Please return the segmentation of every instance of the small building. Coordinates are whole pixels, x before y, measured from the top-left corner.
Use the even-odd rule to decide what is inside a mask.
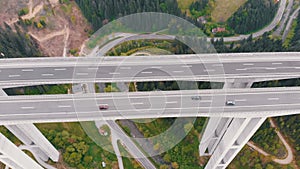
[[[204,24],[208,23],[207,22],[204,16],[201,16],[197,18],[197,22]]]
[[[226,28],[220,27],[216,27],[218,28],[213,28],[212,31],[212,33],[217,33],[226,31]]]
[[[108,132],[103,129],[99,128],[99,131],[100,135],[105,136],[109,135],[108,134]]]

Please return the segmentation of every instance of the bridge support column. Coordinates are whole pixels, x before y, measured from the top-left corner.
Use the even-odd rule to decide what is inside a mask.
[[[223,89],[236,88],[251,88],[252,85],[255,81],[255,79],[228,79],[228,81],[224,84]]]
[[[17,125],[6,125],[5,127],[17,137],[22,142],[26,145],[30,146],[34,146],[34,149],[41,159],[45,161],[48,161],[49,157],[52,160],[57,162],[59,158],[59,153],[56,149],[44,136],[35,126],[34,124],[19,124]],[[0,95],[7,96],[7,94],[0,87]]]
[[[13,134],[23,143],[28,146],[33,146],[36,154],[38,154],[41,160],[42,159],[44,161],[48,161],[49,157],[37,146],[33,144],[35,143],[26,135],[27,134],[21,131],[23,130],[20,130],[18,125],[6,125],[5,127]]]
[[[255,132],[256,132],[266,119],[265,117],[261,118],[234,118],[229,125],[226,131],[221,140],[217,146],[206,166],[205,169],[225,169],[234,158],[237,154],[244,146],[249,140]]]
[[[215,149],[219,143],[229,125],[234,118],[213,117],[209,118],[209,119],[204,132],[201,139],[199,147],[199,152],[200,156],[212,155]],[[253,85],[254,79],[236,79],[238,80],[232,79],[228,79],[230,80],[227,80],[223,87],[224,91],[225,89],[236,88],[249,88]]]
[[[44,169],[32,159],[28,156],[15,145],[3,135],[0,132],[0,153],[1,153],[0,157],[0,161],[2,162],[9,167],[15,169]]]
[[[224,134],[228,126],[232,120],[234,118],[227,118],[215,117],[211,117],[208,122],[206,126],[205,131],[202,136],[201,141],[199,146],[199,150],[200,156],[202,156],[211,155],[214,151],[219,142]]]
[[[204,132],[199,146],[199,152],[200,156],[212,155],[205,169],[226,168],[233,159],[255,132],[262,124],[266,118],[231,118],[217,117],[213,117],[209,119]],[[241,79],[239,80],[230,80],[224,84],[224,89],[229,88],[250,88],[255,80],[251,79],[245,80]]]
[[[17,137],[26,145],[31,146],[36,146],[35,150],[39,155],[39,156],[42,160],[47,161],[49,157],[53,161],[57,162],[59,158],[59,153],[56,149],[43,135],[34,125],[35,124],[19,124],[17,125],[6,125],[5,127],[9,130]]]

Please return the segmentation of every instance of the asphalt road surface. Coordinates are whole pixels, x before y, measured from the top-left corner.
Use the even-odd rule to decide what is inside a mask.
[[[117,82],[140,81],[184,80],[201,81],[223,81],[227,79],[249,78],[261,80],[268,78],[292,78],[299,77],[300,73],[300,53],[248,53],[244,54],[215,54],[167,56],[112,57],[92,58],[50,58],[18,59],[4,59],[0,60],[0,86],[13,85],[26,85],[49,84],[74,83],[101,82]]]
[[[119,128],[118,124],[112,121],[108,120],[109,121],[106,121],[109,125],[112,130],[114,130],[114,133],[118,135],[124,143],[125,144],[127,149],[133,157],[134,158],[146,169],[154,169],[156,168],[147,158],[128,136],[124,134],[122,133],[124,133],[120,127]]]
[[[31,96],[14,96],[0,97],[0,123],[7,124],[37,122],[66,121],[110,120],[121,119],[153,118],[170,117],[206,117],[210,116],[237,117],[255,117],[276,116],[293,114],[297,114],[300,109],[299,99],[300,97],[300,88],[269,88],[267,89],[248,89],[230,90],[227,94],[225,90],[205,90],[201,91],[197,90],[181,91],[153,92],[112,93],[91,94],[81,95],[53,95]],[[235,100],[235,106],[229,106],[224,103],[228,100]],[[110,108],[106,110],[99,110],[99,105],[106,105]],[[201,100],[192,100],[191,96],[201,96]]]

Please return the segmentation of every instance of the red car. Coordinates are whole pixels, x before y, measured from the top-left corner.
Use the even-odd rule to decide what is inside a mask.
[[[107,105],[100,105],[99,108],[101,110],[106,110],[110,107]]]

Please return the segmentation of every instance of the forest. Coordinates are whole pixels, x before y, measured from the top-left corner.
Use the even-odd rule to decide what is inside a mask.
[[[29,86],[24,87],[8,88],[3,90],[7,93],[7,94],[12,96],[13,95],[31,95],[56,94],[67,94],[68,92],[68,88],[71,88],[71,85],[67,85],[63,84],[65,85],[47,85]]]
[[[298,15],[297,18],[297,23],[296,27],[294,31],[294,35],[292,39],[291,40],[289,47],[289,51],[300,51],[300,15]]]
[[[247,39],[244,39],[240,41],[235,42],[231,42],[230,44],[224,42],[223,37],[219,40],[212,39],[211,42],[214,46],[217,52],[220,53],[226,53],[247,52],[293,52],[300,51],[300,15],[298,15],[296,20],[297,24],[294,31],[294,35],[291,40],[289,45],[286,48],[283,44],[282,39],[274,38],[272,38],[272,33],[270,32],[264,33],[261,37],[254,39],[251,34]]]
[[[300,115],[291,115],[293,116],[288,116],[276,117],[275,120],[281,132],[288,138],[289,142],[295,150],[296,156],[296,161],[297,165],[300,165],[300,134],[299,136],[300,128],[300,122],[299,124],[300,119]],[[261,87],[283,87],[287,86],[291,87],[296,86],[300,86],[300,78],[294,78],[296,79],[280,80],[272,81],[260,82],[254,83],[252,87],[256,87],[254,88]]]
[[[293,144],[293,148],[297,151],[295,152],[296,158],[296,162],[299,167],[300,163],[300,126],[300,122],[299,124],[300,119],[300,115],[293,115],[291,116],[284,116],[276,118],[276,121],[281,131],[287,136],[289,136],[289,141]]]
[[[76,2],[87,19],[92,25],[95,31],[107,23],[111,21],[119,18],[123,16],[135,13],[146,12],[160,12],[172,14],[178,16],[183,16],[177,4],[177,0],[100,0],[102,1],[94,0],[76,0]]]
[[[263,148],[263,150],[270,154],[280,158],[284,158],[286,154],[285,148],[284,146],[277,135],[274,128],[272,128],[269,121],[267,119],[265,122],[254,135],[251,139],[255,144],[262,148]]]
[[[233,28],[236,33],[241,34],[247,34],[253,32],[262,28],[266,25],[272,21],[278,8],[278,3],[274,4],[274,0],[249,0],[242,6],[244,7],[239,8],[237,12],[233,13],[235,14],[229,18],[228,23],[231,28]]]
[[[101,162],[105,161],[107,165],[107,168],[115,168],[117,165],[117,160],[115,155],[101,148],[92,140],[87,136],[80,123],[53,123],[49,124],[38,124],[37,126],[45,136],[55,147],[59,149],[64,160],[69,166],[80,169],[102,168]],[[95,128],[95,133],[98,130]]]
[[[207,5],[208,4],[208,0],[200,0],[202,1],[197,1],[193,2],[190,6],[190,11],[197,10],[195,11],[200,11],[204,9]]]
[[[211,42],[214,46],[217,52],[220,53],[232,53],[251,52],[281,52],[288,51],[288,49],[284,48],[280,39],[273,39],[269,37],[270,33],[264,33],[262,36],[256,39],[253,39],[251,34],[247,39],[240,40],[242,41],[233,42],[229,44],[224,43],[224,41],[222,37],[220,40],[216,40],[212,39]]]
[[[201,16],[205,15],[207,11],[205,9],[208,5],[209,0],[200,0],[202,1],[198,1],[192,2],[192,3],[189,8],[190,11],[192,16],[198,18],[200,16]]]
[[[28,35],[23,33],[19,28],[18,26],[15,26],[16,30],[16,32],[13,31],[10,26],[9,26],[5,24],[5,27],[0,27],[0,58],[5,58],[9,57],[9,58],[30,57],[35,57],[42,56],[42,53],[39,51],[38,44],[33,40]]]
[[[166,40],[140,40],[136,41],[133,41],[125,42],[111,49],[107,54],[109,56],[128,56],[136,52],[147,49],[147,48],[151,48],[155,47],[160,49],[168,51],[172,53],[178,54],[187,53],[193,53],[193,52],[189,47],[178,40],[174,40],[170,41]]]
[[[180,81],[166,81],[164,82],[139,82],[137,83],[137,87],[138,91],[147,91],[160,90],[164,91],[171,90],[187,90],[206,89],[220,89],[223,87],[223,83],[219,82],[198,82]]]

